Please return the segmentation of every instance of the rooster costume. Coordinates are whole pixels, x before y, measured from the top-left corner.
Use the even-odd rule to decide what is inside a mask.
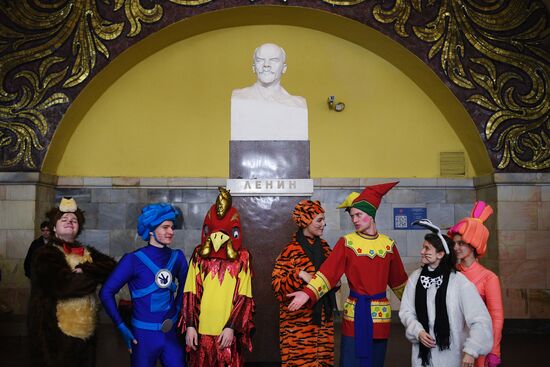
[[[254,311],[251,283],[252,272],[249,252],[242,247],[242,233],[239,213],[232,205],[232,200],[229,191],[219,187],[220,193],[215,204],[209,209],[204,220],[201,238],[201,244],[196,247],[191,258],[184,291],[182,314],[178,325],[182,331],[189,333],[192,327],[198,334],[198,343],[195,350],[188,346],[189,365],[193,367],[225,366],[238,367],[244,364],[243,355],[245,350],[252,350],[251,338],[254,327],[252,318]],[[226,328],[231,328],[235,334],[229,347],[219,348],[219,337]]]
[[[95,365],[95,333],[98,305],[95,291],[98,285],[104,281],[117,263],[110,257],[89,246],[85,246],[76,241],[66,241],[56,237],[53,242],[38,249],[33,257],[31,265],[31,294],[29,310],[29,335],[31,350],[31,365],[42,367],[69,367],[73,366],[91,367]],[[54,228],[59,220],[62,224],[66,219],[66,214],[75,215],[68,220],[78,222],[78,236],[84,223],[83,212],[78,208],[73,198],[63,198],[58,208],[53,209],[47,214]]]

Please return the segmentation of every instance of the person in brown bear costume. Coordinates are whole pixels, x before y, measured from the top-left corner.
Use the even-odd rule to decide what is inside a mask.
[[[31,295],[28,322],[31,353],[31,365],[43,367],[63,367],[67,366],[92,367],[95,363],[95,333],[98,304],[96,293],[97,286],[105,280],[116,264],[115,260],[91,247],[83,245],[76,240],[85,221],[83,211],[78,208],[73,198],[63,198],[58,208],[54,208],[47,213],[54,232],[54,240],[49,244],[42,246],[33,257],[31,267]]]

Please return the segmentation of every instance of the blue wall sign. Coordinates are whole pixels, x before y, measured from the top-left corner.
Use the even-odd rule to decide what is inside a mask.
[[[394,208],[394,229],[399,230],[425,230],[425,228],[420,226],[412,226],[412,223],[416,220],[423,219],[427,218],[427,208]]]

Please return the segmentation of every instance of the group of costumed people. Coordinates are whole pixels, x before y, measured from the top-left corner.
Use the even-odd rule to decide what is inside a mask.
[[[340,366],[383,367],[390,331],[391,309],[386,290],[388,286],[401,302],[399,315],[412,346],[411,365],[418,366],[497,367],[500,363],[500,344],[503,321],[502,299],[498,277],[477,261],[486,253],[489,232],[483,223],[492,213],[491,207],[482,202],[476,202],[469,217],[462,219],[445,234],[427,218],[415,223],[428,229],[420,254],[422,266],[407,277],[396,242],[376,229],[376,214],[383,196],[398,183],[368,186],[360,193],[352,192],[339,207],[348,212],[355,231],[340,238],[332,249],[322,237],[326,225],[324,209],[319,201],[301,200],[291,215],[298,228],[277,258],[272,274],[272,286],[280,307],[280,351],[283,366],[334,366],[334,317],[337,309],[335,292],[340,288],[340,277],[346,276],[351,291],[343,307]],[[102,283],[99,298],[125,341],[133,366],[154,367],[158,361],[164,366],[244,366],[244,352],[252,350],[254,302],[252,295],[252,271],[250,255],[243,245],[240,216],[227,189],[220,188],[220,193],[204,219],[200,243],[194,250],[188,262],[182,250],[170,248],[179,211],[170,204],[161,203],[144,206],[138,221],[138,234],[148,244],[124,256],[118,261],[76,240],[84,225],[84,216],[73,198],[63,198],[59,206],[47,213],[54,235],[53,241],[39,248],[32,257],[29,326],[32,366],[95,366],[95,331],[99,303],[95,292]],[[126,284],[129,288],[132,307],[131,321],[124,321],[114,297]]]
[[[54,232],[54,241],[38,249],[31,259],[31,295],[28,321],[31,350],[31,365],[41,367],[95,366],[96,325],[99,302],[96,295],[97,287],[102,284],[99,296],[107,312],[120,332],[130,353],[132,366],[155,367],[158,361],[165,367],[198,366],[224,366],[239,367],[244,365],[244,352],[252,349],[251,337],[254,329],[253,316],[255,305],[252,297],[251,280],[252,272],[249,253],[242,245],[242,233],[239,212],[232,206],[231,195],[221,187],[219,196],[206,215],[203,226],[201,242],[192,254],[189,265],[182,250],[169,248],[174,238],[174,228],[180,211],[167,203],[151,204],[143,208],[138,220],[138,234],[148,245],[122,257],[119,262],[91,247],[83,245],[76,240],[84,225],[84,214],[73,198],[63,198],[59,206],[48,213]],[[115,295],[127,284],[131,295],[132,312],[130,324],[125,322],[117,305]],[[179,340],[185,332],[185,341]]]
[[[479,263],[477,259],[485,254],[489,232],[483,223],[494,211],[483,202],[476,202],[469,217],[462,219],[449,230],[447,235],[427,219],[414,223],[431,230],[426,236],[420,252],[422,267],[407,277],[395,242],[389,237],[377,231],[375,217],[383,196],[398,183],[394,182],[378,185],[368,186],[360,193],[352,192],[339,207],[347,211],[356,230],[340,238],[332,250],[324,248],[319,225],[324,226],[324,211],[319,202],[303,201],[296,206],[293,217],[299,228],[291,243],[287,244],[277,259],[273,275],[273,287],[280,302],[280,344],[283,366],[328,366],[333,364],[333,354],[325,352],[333,349],[333,333],[328,329],[333,328],[331,314],[318,304],[330,304],[333,290],[340,286],[340,277],[345,274],[350,288],[350,293],[344,306],[340,355],[340,367],[382,367],[384,363],[392,311],[385,291],[388,286],[401,301],[399,315],[406,330],[406,336],[412,344],[411,365],[437,367],[497,367],[500,363],[500,344],[503,321],[502,297],[498,277]],[[312,253],[316,252],[325,256],[316,262]],[[295,331],[299,332],[299,337],[288,336]],[[314,250],[315,245],[323,250]],[[309,343],[301,342],[306,337]]]

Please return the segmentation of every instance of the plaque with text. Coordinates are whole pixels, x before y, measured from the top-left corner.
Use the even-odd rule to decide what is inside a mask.
[[[313,179],[227,179],[227,187],[233,196],[311,196],[313,192]]]

